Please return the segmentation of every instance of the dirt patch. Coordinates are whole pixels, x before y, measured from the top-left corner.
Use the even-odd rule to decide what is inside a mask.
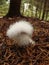
[[[31,18],[26,18],[16,17],[14,18],[7,18],[9,19],[5,18],[1,18],[0,21],[0,65],[49,65],[49,23],[42,22],[38,20]],[[21,19],[29,21],[34,27],[35,29],[32,37],[35,41],[36,42],[35,46],[31,45],[26,46],[22,47],[20,47],[17,45],[13,45],[13,40],[9,39],[6,35],[6,30],[8,29],[9,25],[19,20],[23,20]]]

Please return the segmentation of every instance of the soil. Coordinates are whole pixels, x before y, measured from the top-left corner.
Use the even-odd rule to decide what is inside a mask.
[[[36,19],[31,18],[27,18],[23,17],[25,18],[18,17],[15,17],[11,18],[0,18],[0,65],[49,65],[49,23],[47,22]],[[14,44],[13,40],[9,39],[6,35],[6,32],[8,28],[10,25],[11,24],[19,20],[26,20],[30,22],[34,27],[34,31],[32,37],[32,38],[35,42],[35,45],[29,44],[28,46],[20,47],[19,46]]]

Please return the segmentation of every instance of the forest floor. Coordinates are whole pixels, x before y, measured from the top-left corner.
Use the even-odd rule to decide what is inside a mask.
[[[16,17],[14,18],[7,18],[9,19],[5,18],[0,18],[0,65],[49,65],[49,23],[47,22],[41,21],[37,19],[30,18],[26,18]],[[18,45],[13,45],[13,40],[11,40],[6,36],[6,32],[10,24],[11,24],[19,20],[23,20],[22,19],[29,21],[31,24],[32,22],[33,27],[34,25],[34,29],[35,29],[33,34],[32,37],[35,42],[35,45],[31,45],[33,44],[26,46],[22,47],[16,46]]]

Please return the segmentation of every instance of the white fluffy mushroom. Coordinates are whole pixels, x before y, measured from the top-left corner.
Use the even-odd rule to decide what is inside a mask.
[[[12,39],[16,42],[14,43],[18,42],[16,43],[20,46],[24,45],[22,46],[27,45],[30,43],[34,44],[35,42],[30,38],[32,38],[32,34],[34,30],[33,31],[33,26],[27,21],[22,20],[20,21],[19,21],[10,25],[8,30],[7,31],[6,35],[11,39]]]

